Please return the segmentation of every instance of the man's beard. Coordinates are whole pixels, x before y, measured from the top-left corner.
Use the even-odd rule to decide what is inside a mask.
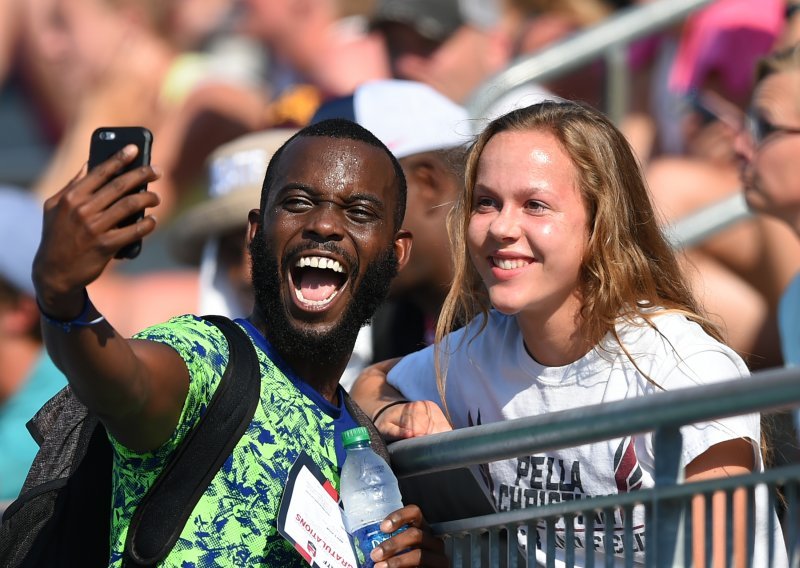
[[[288,311],[282,300],[280,273],[287,274],[291,267],[285,261],[281,272],[276,257],[271,253],[260,227],[250,245],[252,278],[256,305],[265,319],[265,334],[271,345],[286,359],[288,355],[302,354],[304,359],[317,362],[321,365],[339,364],[350,357],[359,329],[369,323],[375,311],[387,296],[391,281],[397,273],[397,258],[393,246],[388,247],[380,256],[368,265],[363,278],[340,320],[334,327],[326,332],[320,332],[297,328],[291,323]],[[358,263],[350,263],[353,268],[350,276],[351,284],[358,272]],[[318,248],[344,253],[338,247],[329,245]],[[293,257],[298,251],[291,251],[286,258]],[[315,250],[308,246],[309,253]]]

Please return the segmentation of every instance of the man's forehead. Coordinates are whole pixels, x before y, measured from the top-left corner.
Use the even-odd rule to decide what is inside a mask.
[[[335,155],[365,157],[373,160],[380,155],[383,159],[377,161],[381,166],[392,167],[390,159],[384,150],[379,147],[362,140],[344,137],[322,136],[299,136],[290,141],[284,148],[279,159],[279,164],[283,164],[287,158],[294,158],[311,155],[318,155],[323,152]]]
[[[365,183],[370,191],[381,190],[382,197],[395,197],[398,180],[394,166],[386,151],[361,140],[319,136],[298,137],[289,143],[278,157],[279,161],[276,165],[275,185],[271,190],[279,190],[286,184],[317,184],[334,185],[339,181],[344,188],[355,183]]]

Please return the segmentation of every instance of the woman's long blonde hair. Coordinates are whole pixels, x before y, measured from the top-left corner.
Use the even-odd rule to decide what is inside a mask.
[[[680,269],[675,253],[661,232],[637,159],[623,135],[602,113],[580,103],[547,101],[510,112],[490,122],[470,148],[466,167],[465,188],[449,214],[448,229],[454,260],[454,275],[452,285],[443,305],[436,329],[436,372],[440,396],[446,409],[445,392],[447,357],[446,334],[481,315],[480,331],[486,325],[490,305],[487,292],[477,271],[470,261],[467,249],[467,230],[472,214],[473,193],[482,152],[491,138],[501,132],[549,132],[558,140],[576,169],[578,187],[588,211],[589,240],[579,277],[579,292],[582,302],[580,321],[590,346],[597,345],[609,332],[629,356],[616,333],[616,325],[621,319],[633,323],[642,319],[651,326],[652,309],[657,307],[680,313],[699,324],[714,338],[721,339],[719,331],[704,315]]]

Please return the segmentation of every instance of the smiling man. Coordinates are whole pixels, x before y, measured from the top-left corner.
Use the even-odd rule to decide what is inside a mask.
[[[304,566],[304,560],[278,532],[276,518],[288,470],[301,453],[307,454],[337,489],[344,454],[339,433],[365,420],[338,384],[358,332],[385,295],[393,275],[406,263],[411,247],[411,234],[401,229],[405,205],[405,181],[399,165],[385,146],[366,130],[348,121],[331,119],[299,131],[276,152],[267,169],[259,208],[249,212],[249,236],[256,307],[248,319],[236,320],[255,345],[261,369],[261,401],[246,432],[198,502],[163,566]],[[34,266],[34,281],[44,316],[44,335],[51,354],[83,402],[101,417],[114,447],[113,502],[109,566],[122,566],[127,529],[136,506],[207,406],[229,358],[226,340],[217,328],[190,314],[145,330],[130,340],[120,337],[87,297],[86,286],[100,275],[118,248],[153,231],[156,220],[148,216],[129,228],[116,228],[131,212],[154,206],[159,199],[151,192],[129,194],[130,189],[159,177],[155,169],[146,166],[113,180],[113,173],[134,156],[125,150],[89,173],[83,172],[46,203],[44,236]],[[442,543],[425,532],[419,508],[407,506],[391,515],[388,531],[407,523],[412,527],[386,541],[372,557],[385,560],[402,550],[406,566],[446,566]]]
[[[318,136],[305,136],[279,150],[267,171],[264,187],[271,188],[262,194],[261,209],[250,213],[250,246],[257,313],[271,314],[265,334],[276,348],[290,358],[289,364],[303,376],[324,377],[326,384],[319,384],[320,393],[329,394],[331,386],[336,387],[347,362],[341,354],[350,354],[359,330],[369,319],[385,297],[400,263],[405,264],[410,250],[410,234],[400,230],[405,206],[405,179],[397,161],[380,146],[370,146],[358,154],[348,151],[355,141],[345,138],[332,141]],[[306,132],[327,131],[331,125],[347,125],[347,129],[355,129],[353,123],[346,121],[327,121],[307,128]],[[379,169],[372,164],[381,164],[385,166]]]

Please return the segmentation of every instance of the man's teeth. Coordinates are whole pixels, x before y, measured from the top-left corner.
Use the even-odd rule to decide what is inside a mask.
[[[493,264],[498,267],[505,270],[510,270],[514,269],[521,268],[528,265],[529,261],[521,259],[506,259],[492,258]]]
[[[321,300],[309,300],[304,297],[302,293],[301,289],[297,288],[295,290],[296,297],[303,303],[307,305],[314,306],[323,306],[331,302],[338,294],[338,290],[334,291],[332,295],[325,299]]]
[[[323,269],[329,269],[339,273],[344,273],[344,270],[340,263],[336,260],[324,257],[303,257],[294,265],[299,268],[308,267]]]

